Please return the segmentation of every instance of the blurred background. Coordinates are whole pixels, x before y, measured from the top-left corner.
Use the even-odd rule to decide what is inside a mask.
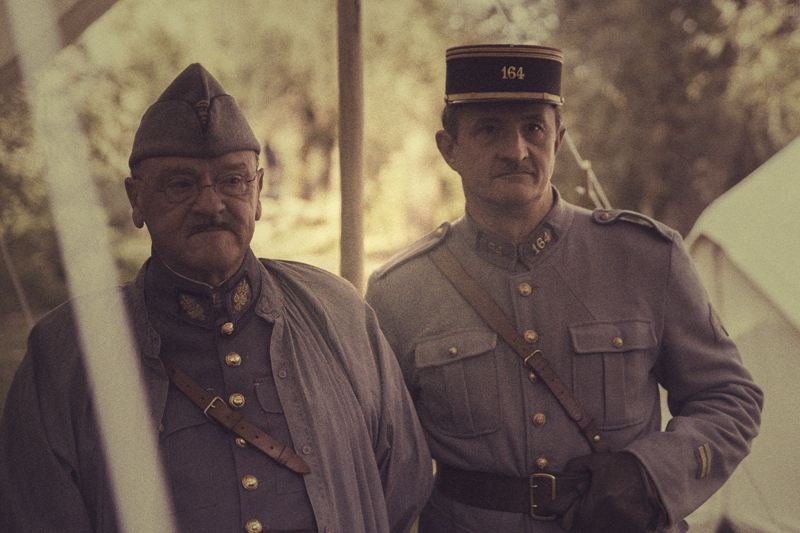
[[[800,135],[800,1],[782,0],[362,0],[361,5],[364,65],[365,274],[402,247],[464,211],[459,179],[442,161],[433,142],[443,104],[446,47],[480,42],[542,44],[564,50],[563,115],[574,148],[562,147],[553,182],[568,201],[593,208],[585,194],[588,169],[594,172],[614,208],[634,209],[660,220],[688,236],[703,210]],[[133,136],[142,114],[179,72],[192,62],[201,62],[237,100],[262,144],[262,164],[266,169],[262,219],[258,224],[252,247],[258,256],[305,261],[338,273],[340,225],[336,0],[99,0],[99,17],[62,50],[55,65],[56,77],[77,104],[80,121],[91,149],[91,173],[100,191],[120,281],[130,280],[150,253],[147,233],[133,227],[123,185]],[[34,142],[27,98],[13,68],[4,62],[0,75],[0,234],[4,261],[0,269],[0,410],[15,368],[22,356],[31,319],[36,319],[68,297],[56,238],[50,217],[43,165],[58,169],[59,153],[43,153]],[[796,179],[742,204],[729,224],[743,225],[774,208],[770,198],[785,198],[799,188]],[[790,226],[743,237],[752,249],[797,225],[800,207],[789,201]],[[58,1],[67,16],[72,5],[93,2]]]

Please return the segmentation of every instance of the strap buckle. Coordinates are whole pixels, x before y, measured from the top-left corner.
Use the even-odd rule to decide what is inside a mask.
[[[214,397],[208,405],[203,411],[203,413],[207,418],[213,422],[215,422],[215,420],[211,418],[208,414],[209,409],[215,408],[214,407],[214,403],[218,400],[224,404],[225,403],[223,399],[217,396],[218,397]]]
[[[530,515],[533,519],[541,521],[551,521],[555,519],[557,515],[541,515],[537,514],[539,506],[536,501],[536,494],[540,492],[536,490],[542,485],[546,490],[546,486],[549,482],[550,488],[550,501],[556,499],[556,479],[554,475],[543,473],[535,473],[530,475],[529,479],[530,499]]]

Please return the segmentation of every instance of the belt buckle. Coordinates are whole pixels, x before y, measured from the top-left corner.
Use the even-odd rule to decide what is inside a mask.
[[[225,404],[224,400],[218,396],[213,398],[206,408],[203,410],[203,414],[210,420],[213,422],[216,421],[210,417],[208,413],[209,410],[215,408],[214,404],[215,404],[218,399],[221,403]]]
[[[538,515],[534,489],[539,487],[540,480],[542,480],[546,483],[549,482],[551,489],[551,500],[556,499],[556,479],[554,475],[543,473],[535,473],[530,475],[529,479],[530,497],[530,514],[533,519],[541,521],[551,521],[555,519],[556,515]]]

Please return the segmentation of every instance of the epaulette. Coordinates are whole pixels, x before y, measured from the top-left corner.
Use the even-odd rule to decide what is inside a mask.
[[[610,225],[620,221],[630,223],[653,230],[654,233],[671,242],[674,240],[674,231],[667,226],[651,218],[637,212],[626,210],[617,210],[597,209],[592,212],[592,220],[601,225]]]
[[[399,266],[412,259],[426,253],[443,242],[449,232],[450,226],[450,222],[445,222],[434,230],[399,252],[382,266],[374,272],[374,276],[379,279],[385,276],[391,271]]]

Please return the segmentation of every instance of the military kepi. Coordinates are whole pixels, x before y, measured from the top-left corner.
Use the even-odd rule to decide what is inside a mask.
[[[232,96],[227,94],[216,79],[198,62],[187,67],[166,89],[155,103],[145,112],[135,136],[129,163],[131,167],[142,160],[153,157],[179,156],[197,158],[214,158],[233,151],[252,150],[260,154],[260,144]]]
[[[561,93],[561,77],[564,53],[556,48],[528,45],[492,44],[451,47],[446,52],[446,102],[452,104],[475,102],[508,101],[541,101],[559,105],[563,104]]]

